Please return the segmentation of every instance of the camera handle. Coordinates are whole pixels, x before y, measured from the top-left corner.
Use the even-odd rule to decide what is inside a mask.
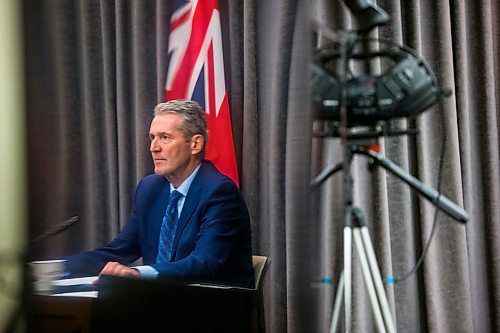
[[[440,209],[456,220],[463,223],[467,222],[470,217],[466,211],[441,193],[421,181],[415,177],[409,174],[389,159],[371,149],[361,149],[357,148],[356,153],[368,156],[377,165],[379,165],[393,174],[416,190]]]
[[[367,156],[368,156],[373,163],[382,167],[396,176],[418,192],[436,206],[451,217],[463,223],[467,222],[471,216],[461,207],[433,188],[427,185],[415,177],[408,173],[392,161],[377,152],[373,149],[368,148],[365,146],[361,147],[357,146],[351,146],[351,152]],[[344,161],[327,167],[310,182],[310,189],[316,189],[333,174],[343,169],[344,165]]]

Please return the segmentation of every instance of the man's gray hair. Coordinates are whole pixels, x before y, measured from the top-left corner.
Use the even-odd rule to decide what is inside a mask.
[[[205,118],[205,113],[196,101],[178,99],[180,100],[173,100],[163,103],[157,105],[154,110],[154,116],[165,114],[176,114],[182,116],[184,121],[181,128],[186,138],[187,139],[191,139],[193,135],[200,134],[203,136],[205,143],[205,147],[208,138],[206,121]]]

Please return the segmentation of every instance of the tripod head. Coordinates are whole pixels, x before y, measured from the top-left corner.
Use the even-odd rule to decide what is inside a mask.
[[[345,131],[348,140],[365,139],[376,139],[383,136],[417,135],[420,131],[416,128],[409,128],[402,130],[393,128],[393,124],[388,121],[380,121],[373,124],[354,127],[348,127]],[[340,122],[336,121],[322,122],[322,128],[318,129],[318,128],[313,132],[313,136],[321,138],[328,137],[340,137],[342,134],[342,128]]]

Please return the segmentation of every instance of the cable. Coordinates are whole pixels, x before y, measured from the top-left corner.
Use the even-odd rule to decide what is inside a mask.
[[[429,237],[422,253],[412,269],[401,277],[387,277],[385,282],[389,284],[401,282],[405,280],[409,277],[414,274],[421,265],[427,253],[430,246],[432,240],[434,236],[437,225],[437,218],[439,210],[437,206],[436,206],[434,215],[432,228]],[[439,109],[440,120],[442,125],[442,133],[439,164],[438,171],[437,186],[438,196],[437,200],[439,200],[441,196],[442,179],[442,175],[444,167],[444,162],[446,150],[447,137],[447,133],[444,115],[444,111],[440,108]]]

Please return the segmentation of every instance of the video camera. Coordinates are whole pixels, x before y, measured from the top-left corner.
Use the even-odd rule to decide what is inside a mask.
[[[345,100],[348,126],[369,125],[395,118],[415,116],[424,111],[437,102],[441,92],[434,74],[428,65],[410,48],[404,46],[394,45],[383,41],[356,37],[351,45],[347,45],[347,55],[341,56],[341,46],[339,42],[319,49],[316,53],[312,67],[312,97],[317,110],[316,117],[321,120],[327,120],[340,121],[342,104]],[[389,20],[389,16],[380,8],[373,5],[366,0],[344,1],[358,21],[358,33],[365,34],[378,25],[383,25]],[[392,64],[385,72],[379,75],[367,74],[356,76],[348,73],[342,78],[338,73],[339,66],[346,62],[350,64],[355,61],[368,62],[378,58],[391,60]],[[376,51],[366,50],[375,40],[377,44]],[[341,99],[344,92],[346,99]]]

